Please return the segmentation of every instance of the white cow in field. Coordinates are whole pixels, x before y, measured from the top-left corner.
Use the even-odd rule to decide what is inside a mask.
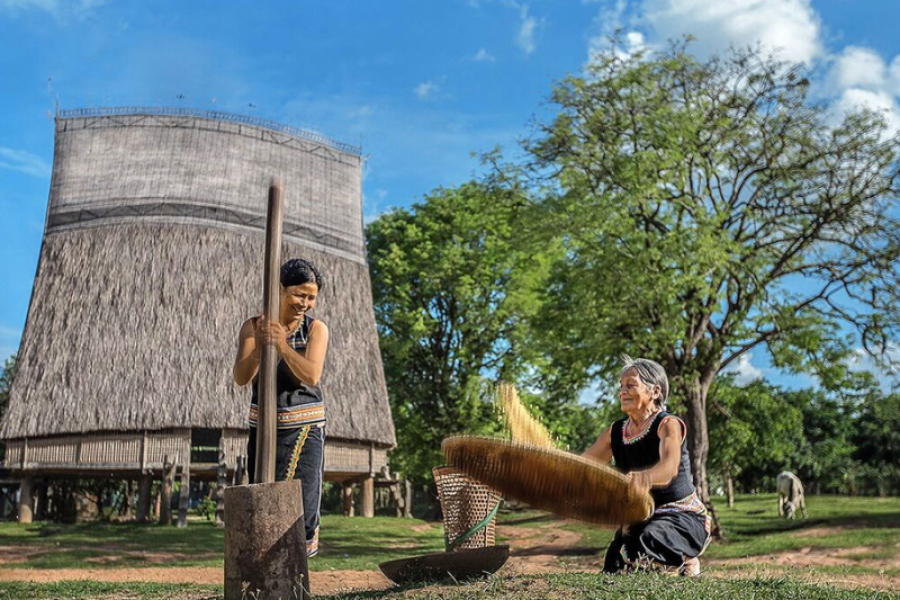
[[[802,511],[804,519],[808,517],[805,503],[804,490],[802,484],[797,476],[790,472],[785,471],[780,473],[777,477],[776,482],[777,491],[779,496],[778,503],[779,515],[790,519],[794,519],[798,508]]]

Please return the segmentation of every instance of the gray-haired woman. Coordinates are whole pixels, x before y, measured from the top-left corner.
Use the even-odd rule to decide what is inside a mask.
[[[628,359],[620,375],[619,401],[626,417],[613,423],[583,455],[605,464],[614,458],[616,467],[631,476],[631,486],[649,490],[656,507],[649,520],[618,531],[606,554],[604,571],[616,572],[643,559],[655,564],[679,569],[681,574],[690,576],[700,574],[699,558],[710,540],[710,520],[692,482],[689,458],[686,446],[686,426],[683,421],[665,411],[669,388],[666,373],[661,365],[649,359]]]

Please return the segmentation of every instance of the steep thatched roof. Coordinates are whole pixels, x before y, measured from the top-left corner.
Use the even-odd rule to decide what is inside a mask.
[[[57,145],[46,232],[9,405],[0,433],[6,439],[78,432],[157,429],[173,427],[245,428],[250,390],[236,388],[230,379],[237,332],[244,319],[260,311],[264,233],[259,217],[264,212],[267,176],[280,173],[286,182],[286,234],[282,257],[305,257],[316,263],[328,280],[315,314],[329,325],[331,340],[322,384],[328,408],[329,436],[393,446],[395,439],[379,351],[362,235],[358,161],[340,162],[268,140],[200,129],[187,136],[190,121],[176,127],[128,125],[90,130],[80,118],[58,122]],[[230,169],[217,165],[222,153],[229,157]],[[221,137],[236,140],[237,152]],[[319,190],[306,198],[301,190]]]

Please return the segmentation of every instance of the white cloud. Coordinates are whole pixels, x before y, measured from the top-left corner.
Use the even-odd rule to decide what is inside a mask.
[[[614,36],[621,36],[623,47],[616,49],[622,58],[626,58],[635,52],[647,47],[645,36],[642,32],[633,29],[630,25],[626,25],[626,14],[628,6],[625,0],[616,0],[615,4],[605,7],[599,11],[592,24],[593,34],[588,43],[588,57],[589,61],[597,52],[607,49],[610,39]]]
[[[0,147],[0,168],[3,168],[24,173],[35,177],[46,178],[50,176],[51,172],[51,165],[46,161],[40,157],[26,151]]]
[[[428,81],[419,84],[414,90],[415,94],[421,99],[426,99],[434,94],[440,90],[439,85],[432,81]]]
[[[804,63],[810,67],[829,65],[827,75],[818,78],[813,88],[816,99],[831,103],[832,124],[838,124],[846,112],[863,107],[883,112],[888,126],[887,136],[900,130],[900,54],[889,62],[872,48],[850,46],[828,53],[823,44],[821,20],[809,0],[640,0],[630,5],[624,0],[616,0],[599,10],[591,28],[593,35],[589,42],[589,54],[599,50],[613,33],[622,31],[622,57],[641,49],[654,49],[668,39],[676,39],[689,34],[697,38],[690,49],[701,57],[726,51],[731,47],[762,47],[764,52],[776,51],[781,60]]]
[[[894,94],[896,95],[900,95],[900,55],[894,56],[894,58],[889,69],[890,85]]]
[[[31,10],[41,10],[57,18],[62,18],[66,16],[72,16],[81,17],[91,10],[105,4],[107,0],[0,0],[0,12],[6,12],[14,14]]]
[[[872,49],[849,46],[843,52],[836,61],[833,72],[836,85],[842,88],[849,88],[856,87],[870,89],[881,89],[887,84],[887,68],[883,59]]]
[[[888,129],[885,134],[890,135],[900,130],[900,64],[900,55],[895,56],[889,68],[886,62],[876,51],[866,47],[847,46],[835,60],[824,88],[827,95],[836,99],[832,107],[834,122],[838,123],[846,112],[866,108],[881,112],[885,118]]]
[[[529,15],[528,5],[522,5],[520,8],[520,16],[521,24],[516,38],[516,42],[521,49],[527,54],[533,53],[536,48],[535,36],[536,30],[540,23],[535,17]]]
[[[864,89],[853,88],[843,91],[837,104],[838,113],[844,113],[862,108],[867,108],[882,113],[887,125],[886,135],[890,135],[900,130],[900,108],[896,99],[886,91],[875,91]]]
[[[477,53],[473,56],[473,60],[477,62],[495,62],[497,59],[483,48],[480,48]]]
[[[790,61],[810,63],[823,52],[820,36],[820,21],[808,0],[659,0],[645,0],[640,7],[643,18],[659,39],[677,38],[686,34],[693,34],[698,39],[695,48],[702,55],[727,49],[731,45],[741,47],[761,45],[768,50],[778,50],[780,58]]]
[[[736,362],[729,365],[722,371],[725,373],[735,373],[734,383],[739,386],[745,386],[764,377],[762,370],[758,368],[751,363],[752,353],[747,353],[740,356]]]

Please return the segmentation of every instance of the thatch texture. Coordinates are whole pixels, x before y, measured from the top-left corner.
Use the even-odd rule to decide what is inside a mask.
[[[579,456],[553,448],[533,446],[499,439],[471,436],[459,436],[445,439],[441,446],[448,463],[483,484],[499,492],[503,497],[520,501],[561,516],[613,527],[645,521],[655,509],[650,494],[630,489],[628,476],[612,468]]]
[[[91,124],[89,119],[58,119],[56,152],[45,236],[19,358],[19,367],[0,434],[5,439],[100,431],[135,431],[185,427],[245,428],[250,390],[237,388],[230,379],[238,329],[246,318],[259,313],[261,303],[265,206],[268,178],[279,174],[285,182],[285,222],[303,224],[286,237],[282,257],[305,257],[317,265],[328,281],[313,315],[327,323],[332,334],[322,384],[326,398],[329,437],[393,446],[395,439],[378,344],[362,231],[359,158],[327,147],[324,155],[310,150],[311,142],[281,143],[246,125],[222,123],[217,131],[208,120],[180,117],[165,123],[133,116]],[[233,212],[247,217],[236,223]],[[224,131],[241,126],[242,132]]]

